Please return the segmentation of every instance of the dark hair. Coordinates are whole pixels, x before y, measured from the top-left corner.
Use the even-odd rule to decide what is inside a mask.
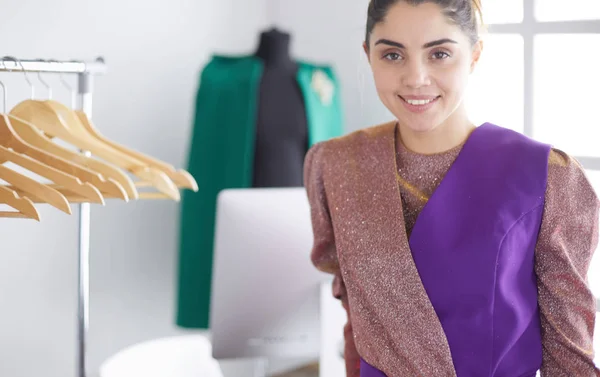
[[[368,12],[366,28],[366,36],[365,40],[368,49],[370,37],[374,27],[379,23],[383,22],[390,8],[394,5],[402,1],[414,6],[429,2],[440,6],[444,15],[461,28],[468,36],[472,44],[475,44],[479,38],[479,22],[477,16],[482,20],[482,15],[481,0],[370,0],[368,8]]]

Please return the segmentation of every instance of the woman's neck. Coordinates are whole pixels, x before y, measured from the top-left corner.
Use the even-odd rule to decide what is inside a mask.
[[[444,122],[431,131],[423,132],[416,132],[407,127],[404,127],[400,124],[399,130],[400,136],[399,142],[403,143],[404,147],[411,151],[419,154],[428,155],[442,153],[452,149],[465,141],[476,127],[471,123],[466,115],[464,110],[457,109],[453,115]]]

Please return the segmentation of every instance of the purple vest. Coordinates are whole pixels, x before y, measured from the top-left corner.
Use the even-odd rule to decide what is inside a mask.
[[[425,289],[446,334],[457,377],[534,377],[542,362],[541,331],[537,300],[537,285],[534,270],[534,252],[542,218],[547,180],[550,146],[539,143],[513,131],[486,123],[472,133],[456,160],[418,217],[409,241],[413,257]],[[361,377],[386,377],[383,372],[361,360]]]

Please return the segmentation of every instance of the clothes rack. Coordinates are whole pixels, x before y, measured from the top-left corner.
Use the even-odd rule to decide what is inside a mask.
[[[85,112],[91,120],[92,114],[93,84],[94,76],[104,74],[106,70],[106,65],[102,56],[91,62],[79,61],[32,60],[21,60],[11,57],[4,57],[0,66],[0,72],[25,72],[77,74],[78,80],[78,95],[77,108]],[[90,203],[79,203],[79,219],[78,226],[79,230],[78,255],[78,296],[77,327],[77,346],[76,365],[77,377],[86,377],[86,360],[89,305],[89,263],[90,241]]]

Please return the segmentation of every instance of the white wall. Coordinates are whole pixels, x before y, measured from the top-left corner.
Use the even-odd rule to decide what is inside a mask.
[[[212,51],[238,53],[254,49],[258,31],[273,22],[292,32],[293,54],[303,59],[333,63],[339,75],[346,114],[346,130],[350,131],[389,119],[387,112],[378,101],[361,47],[367,1],[307,0],[300,2],[285,0],[189,0],[157,1],[113,0],[97,1],[67,0],[19,2],[0,0],[4,18],[0,28],[2,54],[23,58],[88,59],[103,55],[110,71],[95,82],[93,119],[96,124],[108,137],[178,166],[184,166],[199,70]],[[178,205],[169,201],[122,203],[110,200],[106,207],[92,206],[91,265],[91,311],[88,355],[90,371],[95,371],[101,362],[119,350],[141,341],[185,332],[174,327]],[[77,206],[70,217],[44,204],[41,208],[42,222],[0,219],[2,240],[0,258],[0,376],[73,376],[76,332]],[[0,74],[0,78],[8,87],[8,108],[30,95],[22,74]],[[69,92],[61,87],[57,76],[42,75],[53,87],[54,98],[69,103]],[[252,375],[244,363],[224,363],[225,377]],[[38,99],[46,95],[45,89],[32,74]]]
[[[242,1],[230,0],[114,0],[92,1],[83,0],[25,1],[0,0],[3,18],[0,27],[1,54],[27,58],[92,59],[100,55],[105,57],[110,71],[106,76],[97,79],[94,94],[94,121],[103,133],[111,138],[177,166],[184,165],[199,70],[213,50],[237,52],[253,49],[257,32],[266,25],[265,0]],[[89,347],[90,370],[96,370],[101,361],[128,345],[144,340],[180,333],[174,326],[177,217],[178,205],[171,201],[156,201],[124,203],[111,201],[104,208],[92,206],[91,263],[91,307]],[[74,376],[76,313],[77,207],[71,217],[45,205],[41,205],[42,222],[0,219],[0,376],[30,376],[63,377]],[[0,74],[0,78],[9,87],[9,108],[28,95],[28,87],[20,74]],[[69,93],[57,85],[54,98],[69,103]],[[42,75],[45,80],[58,85],[58,76]],[[42,85],[35,87],[40,96],[47,94]]]

